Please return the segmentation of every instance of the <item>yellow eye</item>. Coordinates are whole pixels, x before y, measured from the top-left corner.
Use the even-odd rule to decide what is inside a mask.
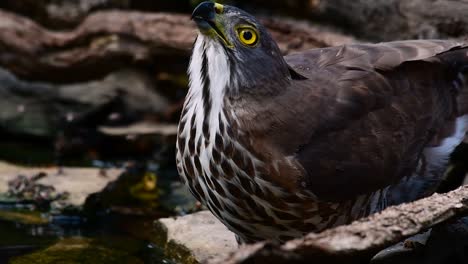
[[[250,28],[239,28],[238,30],[238,34],[240,41],[244,44],[249,46],[253,46],[257,43],[258,39],[258,35],[257,35],[256,31]]]

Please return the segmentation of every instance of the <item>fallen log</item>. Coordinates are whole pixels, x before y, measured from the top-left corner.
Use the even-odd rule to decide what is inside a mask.
[[[68,28],[76,26],[79,22],[91,12],[104,9],[128,9],[130,5],[130,0],[76,0],[72,1],[66,0],[2,0],[0,3],[0,8],[12,12],[25,16],[49,28],[56,29]]]
[[[245,6],[253,5],[257,8],[267,8],[276,12],[292,15],[323,23],[323,22],[337,26],[363,39],[368,39],[372,41],[388,41],[400,39],[431,38],[465,38],[468,34],[468,2],[464,0],[453,0],[449,1],[443,0],[383,0],[378,1],[372,0],[328,0],[324,1],[314,0],[271,1],[266,0],[236,0],[240,3],[249,3]]]
[[[169,12],[175,12],[190,13],[195,6],[195,1],[188,0],[166,1],[140,0],[48,0],[0,0],[0,9],[4,9],[27,17],[49,28],[57,30],[68,28],[72,28],[78,25],[89,13],[101,10],[108,10],[112,9],[141,11],[158,12],[162,11]]]
[[[183,57],[187,62],[191,47],[196,35],[195,27],[188,15],[161,13],[148,13],[124,11],[111,11],[99,12],[89,15],[78,27],[70,31],[50,31],[29,19],[4,11],[0,10],[0,66],[6,68],[21,78],[60,82],[83,81],[99,77],[121,67],[131,64],[149,63],[164,64],[169,61],[176,60],[177,56]],[[353,38],[333,32],[326,28],[306,24],[284,19],[263,18],[262,22],[268,27],[284,53],[310,48],[337,45],[354,41]]]
[[[349,225],[337,227],[320,233],[311,233],[303,238],[290,241],[283,245],[270,242],[261,242],[256,244],[244,246],[239,250],[233,253],[227,259],[213,261],[213,263],[245,264],[250,263],[266,263],[271,264],[286,263],[366,263],[379,251],[406,238],[419,233],[445,221],[468,213],[468,186],[463,186],[458,189],[445,194],[436,194],[430,197],[406,204],[390,207],[381,212],[354,222]]]
[[[399,39],[428,38],[462,38],[468,35],[468,3],[463,0],[453,0],[449,1],[441,0],[395,0],[385,1],[363,0],[352,1],[340,0],[334,0],[330,1],[320,1],[311,14],[323,19],[330,21],[334,21],[341,26],[349,29],[357,35],[362,37],[380,41],[385,41]]]
[[[87,127],[91,128],[111,123],[138,121],[145,116],[162,116],[170,105],[169,100],[160,91],[149,75],[144,72],[133,69],[124,69],[108,74],[103,79],[80,83],[58,85],[39,82],[26,82],[18,79],[7,71],[0,69],[0,93],[3,99],[0,105],[0,130],[13,135],[25,135],[46,138],[53,138],[59,130],[72,126],[77,132]]]

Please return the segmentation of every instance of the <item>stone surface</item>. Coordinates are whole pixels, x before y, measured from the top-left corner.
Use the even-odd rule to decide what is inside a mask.
[[[101,191],[108,183],[117,179],[122,172],[122,170],[116,169],[110,169],[106,171],[106,177],[100,176],[99,169],[91,168],[66,168],[63,170],[63,174],[58,174],[58,169],[53,167],[43,168],[34,168],[22,167],[3,162],[0,162],[0,193],[5,193],[8,189],[8,182],[21,174],[29,177],[37,174],[43,172],[48,175],[37,182],[41,184],[54,186],[57,192],[68,192],[70,195],[66,203],[76,206],[80,206],[83,205],[85,200],[90,194]]]
[[[54,137],[57,130],[78,121],[84,123],[88,120],[94,120],[98,125],[105,125],[105,121],[111,121],[117,118],[141,118],[142,113],[160,113],[166,110],[169,104],[168,100],[158,93],[152,80],[147,74],[133,69],[126,69],[111,73],[102,79],[88,82],[69,84],[53,84],[38,82],[31,82],[20,80],[9,72],[0,68],[0,95],[3,99],[0,105],[0,129],[10,133],[46,137]],[[97,114],[104,112],[109,114],[102,120],[97,120]]]
[[[156,231],[157,243],[162,245],[165,249],[167,256],[172,258],[176,261],[183,263],[205,263],[211,259],[219,258],[237,249],[238,247],[234,234],[228,230],[225,226],[208,211],[203,211],[176,218],[167,218],[158,220],[155,225]]]
[[[134,135],[152,135],[171,136],[175,136],[177,133],[177,124],[156,124],[145,121],[141,122],[122,127],[114,127],[116,126],[110,127],[102,126],[97,129],[104,134],[109,135],[119,136]]]

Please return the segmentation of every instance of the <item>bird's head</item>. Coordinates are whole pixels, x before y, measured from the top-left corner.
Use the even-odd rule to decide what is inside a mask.
[[[194,47],[192,58],[193,67],[201,71],[205,70],[211,78],[218,78],[222,75],[229,76],[227,83],[235,87],[234,91],[244,90],[248,91],[258,86],[273,82],[287,82],[290,76],[288,67],[277,45],[265,28],[251,15],[244,11],[234,7],[211,2],[203,2],[195,8],[191,17],[196,23],[200,32]]]

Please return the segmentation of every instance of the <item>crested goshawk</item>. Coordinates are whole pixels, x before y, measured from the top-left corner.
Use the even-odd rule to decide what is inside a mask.
[[[443,179],[449,155],[463,139],[468,127],[468,91],[463,76],[468,70],[468,45],[454,41],[432,40],[401,41],[376,44],[357,44],[310,50],[283,57],[277,45],[265,28],[251,15],[235,7],[205,1],[195,9],[192,16],[200,32],[194,44],[189,70],[190,84],[178,129],[177,166],[182,179],[188,186],[192,194],[244,242],[252,242],[267,239],[282,241],[346,223],[381,210],[388,206],[410,201],[432,194]]]

